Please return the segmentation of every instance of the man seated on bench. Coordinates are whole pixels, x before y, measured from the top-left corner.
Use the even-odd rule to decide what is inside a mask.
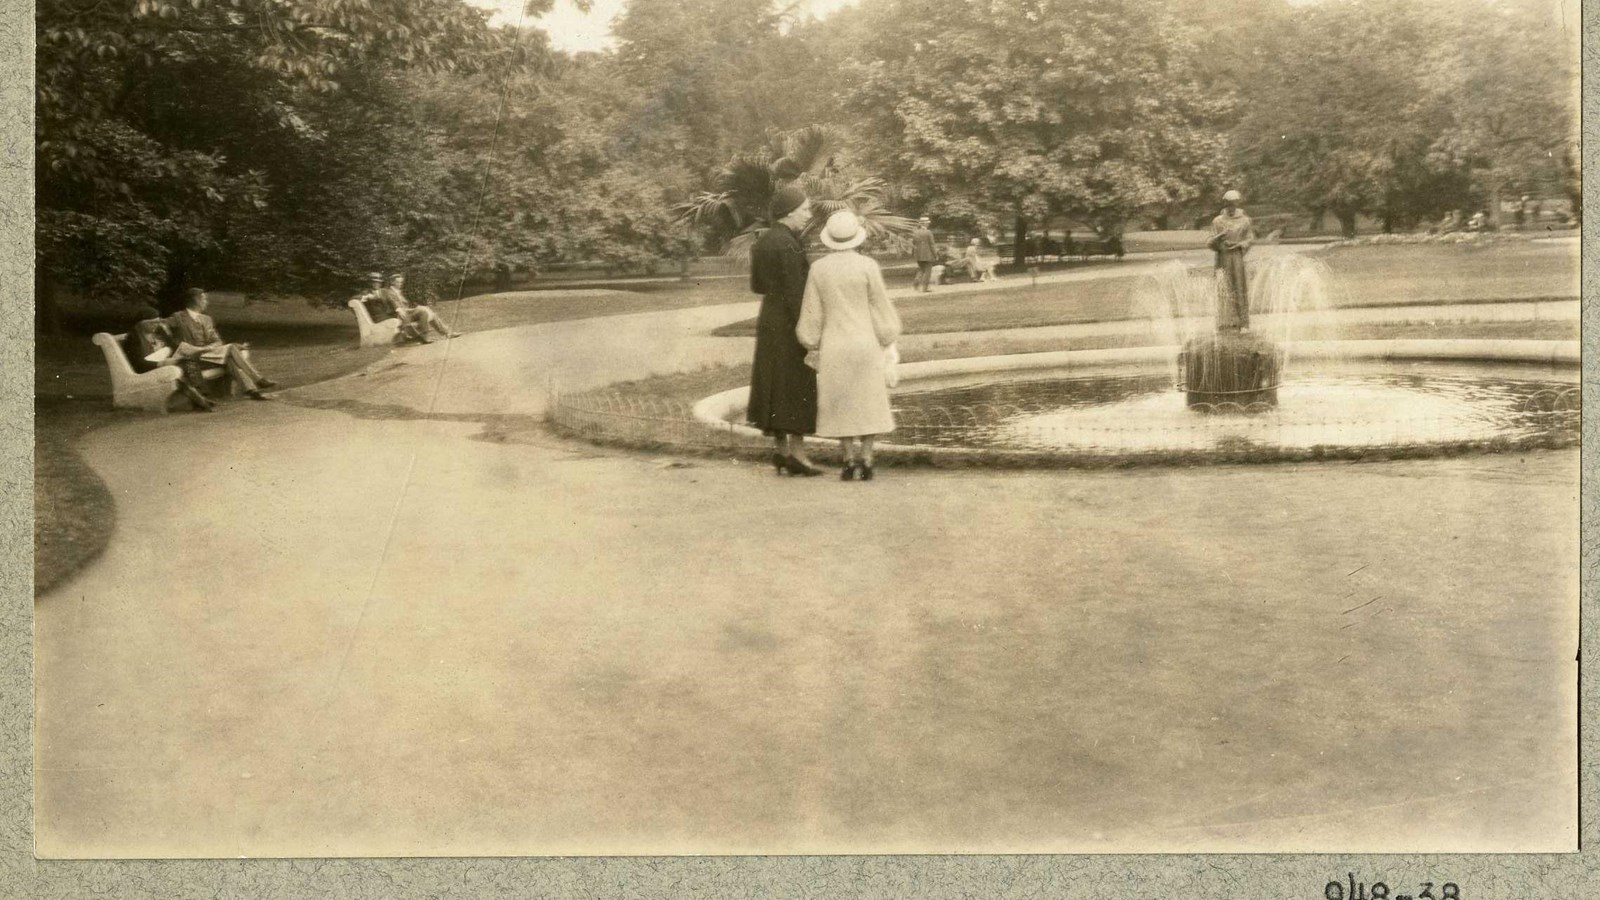
[[[409,341],[416,341],[427,343],[425,329],[419,329],[413,322],[412,317],[404,313],[395,303],[384,283],[383,275],[379,272],[370,272],[368,276],[368,287],[358,297],[374,324],[391,319],[398,319],[397,338]]]
[[[447,338],[459,337],[461,333],[452,331],[446,327],[441,318],[427,305],[411,303],[403,294],[404,275],[396,273],[390,276],[388,283],[379,293],[406,325],[411,328],[423,343],[429,343],[427,335],[430,328]]]
[[[175,355],[182,359],[195,359],[204,367],[223,367],[234,382],[253,400],[269,400],[261,389],[274,387],[277,383],[261,375],[243,354],[248,345],[224,343],[215,328],[213,320],[204,312],[208,304],[208,298],[204,289],[192,288],[187,292],[184,310],[170,317],[166,321],[178,345]]]
[[[204,380],[198,359],[182,359],[175,355],[177,343],[168,324],[155,309],[147,306],[140,310],[138,320],[130,330],[126,348],[130,363],[135,372],[146,373],[162,366],[179,367],[184,375],[176,384],[198,411],[213,411],[214,403],[204,395]]]

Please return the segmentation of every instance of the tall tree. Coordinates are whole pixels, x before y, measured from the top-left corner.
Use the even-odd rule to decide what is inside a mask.
[[[613,26],[618,45],[614,61],[634,99],[621,124],[642,149],[649,149],[652,162],[682,168],[696,187],[710,181],[723,159],[759,148],[770,130],[790,131],[827,118],[821,115],[831,104],[828,82],[813,78],[817,28],[798,17],[796,0],[631,0]]]
[[[1435,39],[1430,20],[1421,4],[1336,0],[1299,9],[1275,61],[1245,91],[1247,113],[1237,135],[1241,167],[1257,190],[1317,212],[1333,212],[1346,235],[1354,235],[1358,214],[1388,212],[1393,217],[1412,216],[1416,191],[1429,181],[1429,151],[1435,136],[1447,124],[1446,111],[1419,81],[1423,58]]]
[[[306,240],[374,230],[373,204],[352,200],[348,188],[366,182],[384,186],[390,144],[349,126],[393,99],[391,75],[405,70],[464,71],[537,65],[541,48],[488,28],[483,13],[457,0],[149,0],[118,4],[86,0],[42,0],[37,17],[37,253],[41,323],[53,321],[52,289],[59,282],[99,299],[143,299],[159,291],[174,296],[197,269],[208,273],[281,271],[278,289],[311,289],[363,263],[340,252],[339,243]],[[273,265],[298,241],[309,251],[286,272]]]
[[[1202,84],[1194,32],[1157,0],[983,0],[959,5],[937,0],[893,0],[862,11],[868,36],[847,102],[874,167],[892,180],[925,212],[973,220],[1015,218],[1019,253],[1029,222],[1065,214],[1113,232],[1133,213],[1187,200],[1221,178],[1229,159],[1220,124],[1232,105],[1227,91]]]
[[[1276,56],[1243,87],[1246,114],[1235,136],[1240,168],[1264,192],[1314,212],[1334,212],[1347,236],[1354,234],[1358,214],[1379,216],[1386,230],[1406,228],[1448,210],[1483,204],[1497,215],[1497,195],[1563,180],[1562,150],[1570,146],[1575,71],[1569,46],[1543,0],[1330,0],[1297,8]]]
[[[1432,13],[1440,39],[1427,60],[1425,83],[1449,109],[1450,121],[1436,142],[1436,151],[1469,171],[1478,194],[1485,198],[1491,217],[1499,224],[1501,197],[1566,192],[1577,179],[1575,125],[1577,121],[1578,75],[1576,22],[1563,21],[1560,6],[1547,0],[1463,0],[1447,3],[1433,0]]]
[[[496,264],[533,270],[564,260],[594,260],[619,269],[647,267],[659,260],[687,255],[688,232],[674,223],[664,188],[675,180],[640,166],[614,131],[622,102],[613,89],[613,73],[596,58],[583,57],[560,64],[550,78],[520,78],[504,84],[490,78],[432,77],[417,92],[418,109],[430,132],[430,154],[443,173],[435,203],[416,215],[413,228],[419,239],[451,258],[451,269],[484,270]]]

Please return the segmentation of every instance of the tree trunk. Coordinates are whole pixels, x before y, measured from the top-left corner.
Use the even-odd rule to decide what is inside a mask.
[[[1027,238],[1027,219],[1019,214],[1014,220],[1014,263],[1019,269],[1026,268],[1027,252],[1026,242]]]
[[[1356,212],[1352,210],[1335,210],[1335,214],[1340,223],[1342,236],[1347,239],[1356,237],[1357,229],[1356,225],[1357,217]]]

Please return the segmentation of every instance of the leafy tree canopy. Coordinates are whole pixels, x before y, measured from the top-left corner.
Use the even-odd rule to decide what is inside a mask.
[[[399,190],[385,165],[393,156],[373,121],[404,104],[395,91],[395,76],[403,72],[535,72],[549,59],[542,35],[526,36],[489,28],[483,13],[456,0],[103,0],[41,0],[37,20],[38,267],[45,306],[54,283],[64,283],[100,299],[143,299],[160,289],[171,299],[193,271],[244,276],[271,270],[281,273],[270,290],[310,290],[370,263],[348,257],[349,243],[320,238],[383,229],[383,219],[369,218],[379,192]],[[304,250],[287,269],[278,265],[295,249]]]
[[[1187,200],[1223,177],[1229,158],[1218,124],[1231,110],[1230,94],[1202,86],[1195,35],[1157,0],[989,0],[960,4],[930,0],[895,0],[864,11],[870,36],[853,73],[857,86],[848,96],[848,109],[860,127],[860,145],[924,211],[967,219],[1066,215],[1114,228],[1138,209]]]
[[[1352,234],[1358,212],[1379,215],[1388,228],[1409,227],[1446,210],[1485,204],[1497,212],[1493,198],[1504,191],[1561,182],[1563,150],[1571,144],[1574,85],[1567,43],[1542,4],[1508,0],[1330,0],[1298,9],[1279,35],[1280,47],[1242,87],[1246,115],[1234,135],[1241,169],[1259,191],[1308,209],[1333,211]]]

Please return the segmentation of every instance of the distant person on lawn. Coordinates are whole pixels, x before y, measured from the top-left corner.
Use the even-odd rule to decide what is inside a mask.
[[[177,367],[183,372],[177,385],[197,411],[213,411],[214,403],[204,395],[204,380],[199,360],[183,359],[175,355],[178,342],[174,339],[169,325],[153,307],[146,306],[139,311],[137,321],[129,333],[128,346],[130,362],[136,372],[143,373],[164,366]]]
[[[972,238],[964,251],[963,262],[972,282],[977,282],[987,277],[992,278],[992,272],[990,268],[983,260],[980,254],[980,238]]]
[[[427,335],[430,328],[445,338],[459,337],[461,333],[450,330],[433,310],[425,304],[412,303],[404,295],[404,274],[397,273],[390,276],[387,286],[382,289],[381,293],[395,311],[396,314],[416,332],[423,343],[429,343]]]
[[[932,292],[933,266],[941,260],[933,235],[930,229],[931,219],[926,216],[919,218],[918,227],[912,233],[913,258],[917,266],[917,273],[914,280],[914,289],[921,292]]]
[[[793,184],[785,184],[775,192],[769,208],[772,224],[756,241],[751,252],[751,290],[761,296],[746,420],[774,440],[773,466],[779,474],[813,476],[822,474],[806,456],[803,437],[816,431],[816,373],[805,364],[805,352],[795,335],[810,266],[800,236],[811,219],[811,201]]]
[[[178,341],[176,355],[182,360],[197,360],[202,368],[225,368],[229,377],[253,400],[268,400],[261,390],[276,387],[276,382],[261,375],[244,355],[249,345],[226,343],[222,340],[211,317],[205,314],[208,303],[207,293],[201,288],[192,288],[187,291],[184,310],[170,317],[166,321],[174,339]]]
[[[1237,190],[1229,190],[1223,195],[1224,209],[1212,222],[1212,233],[1208,246],[1215,252],[1215,265],[1219,275],[1219,300],[1216,326],[1219,331],[1241,331],[1249,329],[1249,309],[1248,286],[1245,258],[1257,237],[1251,220],[1239,206],[1241,195]]]

